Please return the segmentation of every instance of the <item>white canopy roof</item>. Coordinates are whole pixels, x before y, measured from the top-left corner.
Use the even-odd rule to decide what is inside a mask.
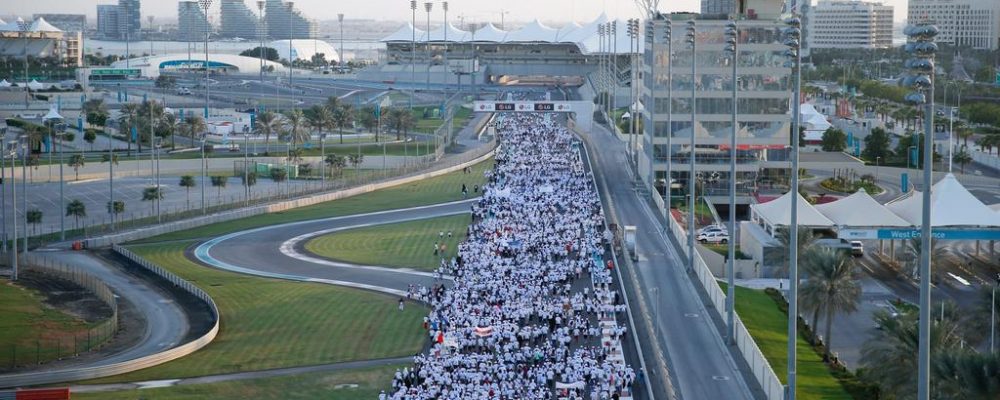
[[[413,24],[408,22],[407,24],[392,34],[382,39],[382,42],[409,42],[413,40],[414,30],[415,30],[416,40],[419,42],[425,41],[426,37],[426,32],[422,30],[414,28]]]
[[[932,187],[931,198],[932,227],[961,226],[993,226],[1000,227],[1000,215],[980,201],[958,182],[953,174],[948,174]],[[888,209],[913,225],[920,225],[922,221],[922,194],[918,191],[913,191],[910,196],[887,205]]]
[[[572,40],[573,33],[583,27],[574,21],[570,23],[559,29],[558,36],[558,40],[561,42],[575,42]]]
[[[44,88],[45,86],[34,79],[31,79],[33,80],[28,83],[27,84],[28,88],[32,90],[40,90]]]
[[[559,40],[565,42],[572,42],[581,43],[592,37],[597,36],[598,30],[598,26],[607,22],[608,19],[606,14],[602,13],[598,18],[591,22],[575,29],[571,32],[564,32],[560,35]],[[595,44],[597,39],[595,38]]]
[[[63,31],[47,22],[41,16],[33,21],[29,29],[33,32],[61,32]]]
[[[48,113],[44,116],[42,117],[42,121],[46,121],[54,119],[65,119],[60,115],[57,110],[57,105],[53,104],[51,104]]]
[[[461,30],[455,27],[449,21],[449,23],[436,30],[430,32],[429,36],[429,40],[433,42],[441,42],[445,41],[445,33],[447,29],[447,42],[464,42],[471,39],[471,33],[466,31]],[[412,38],[412,31],[411,33],[411,40]]]
[[[825,115],[817,111],[813,105],[809,103],[802,103],[800,109],[800,115],[802,123],[806,126],[807,131],[825,131],[832,126],[827,119]]]
[[[790,192],[778,198],[766,203],[751,205],[751,209],[760,217],[771,225],[786,226],[790,224],[791,217],[790,212],[792,195],[794,195],[798,203],[798,217],[799,225],[814,227],[834,227],[835,223],[822,214],[804,198],[799,194]]]
[[[864,189],[860,189],[857,193],[830,203],[815,206],[816,210],[839,226],[858,227],[878,227],[882,226],[891,227],[907,227],[913,225],[901,218],[870,196]]]
[[[506,42],[531,42],[552,43],[558,41],[558,30],[544,25],[537,18],[534,21],[518,30],[508,34],[506,38]]]
[[[486,25],[478,29],[470,39],[476,42],[493,42],[500,43],[505,42],[508,32],[499,29],[491,23],[487,23]]]
[[[2,80],[0,80],[0,87],[4,87],[5,88],[10,87],[13,85],[5,79]]]

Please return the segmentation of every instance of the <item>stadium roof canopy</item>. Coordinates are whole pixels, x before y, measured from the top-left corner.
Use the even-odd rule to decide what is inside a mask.
[[[576,44],[582,54],[591,54],[615,52],[619,54],[628,54],[630,47],[630,39],[627,32],[627,22],[619,20],[609,21],[616,26],[616,34],[608,49],[602,49],[598,26],[609,22],[608,16],[601,14],[597,19],[582,26],[576,23],[571,23],[559,29],[549,27],[537,20],[515,31],[504,31],[489,23],[474,32],[465,31],[448,24],[448,42],[461,43],[484,43],[555,44]],[[427,43],[429,38],[431,43],[440,43],[444,41],[443,34],[445,26],[429,33],[416,28],[412,24],[408,23],[395,32],[380,40],[384,43],[407,43],[413,41],[414,31],[417,43]]]
[[[60,29],[50,24],[43,18],[39,17],[30,23],[28,27],[28,31],[33,32],[63,32]],[[25,21],[19,17],[16,21],[8,23],[0,20],[0,32],[21,32],[19,24]]]

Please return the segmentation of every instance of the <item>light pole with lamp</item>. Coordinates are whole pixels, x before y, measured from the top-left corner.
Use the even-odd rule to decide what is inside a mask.
[[[915,90],[905,96],[905,100],[916,107],[925,106],[924,129],[923,179],[921,231],[921,250],[919,267],[920,279],[920,298],[918,328],[919,332],[918,351],[918,377],[917,400],[930,400],[930,348],[931,298],[930,275],[932,258],[931,251],[931,201],[933,165],[933,153],[934,87],[933,82],[935,71],[934,60],[937,49],[934,39],[939,31],[937,27],[927,22],[919,22],[906,28],[904,32],[909,38],[903,49],[913,57],[904,62],[909,73],[900,80],[900,85]]]
[[[442,7],[444,15],[443,36],[443,45],[444,49],[443,54],[444,78],[444,86],[443,91],[445,102],[448,98],[449,70],[450,70],[448,58],[448,32],[450,27],[448,19],[448,12],[449,8],[448,1],[442,1]]]
[[[599,39],[598,54],[598,72],[597,77],[599,106],[602,113],[605,111],[605,104],[608,100],[606,95],[605,80],[605,72],[604,64],[605,58],[603,54],[605,50],[605,25],[600,23],[597,27]]]
[[[22,155],[22,171],[24,168],[24,161],[23,153],[28,151],[23,143],[26,139],[24,135],[20,135],[17,140],[10,141],[11,164],[12,166],[11,181],[12,216],[11,221],[13,238],[11,252],[11,259],[12,271],[11,280],[15,282],[18,278],[18,244],[17,215],[17,199],[16,195],[17,189],[17,185],[14,179],[15,171],[14,166],[17,156],[17,151],[21,149]]]
[[[732,103],[732,131],[730,141],[729,196],[729,233],[727,263],[727,292],[726,301],[727,323],[727,336],[729,344],[735,344],[735,312],[734,308],[735,300],[735,263],[736,215],[736,205],[735,201],[736,191],[737,138],[739,130],[738,115],[738,72],[739,52],[738,47],[739,35],[736,21],[731,20],[726,23],[726,43],[725,52],[729,55],[732,69],[732,91],[731,95]]]
[[[879,169],[880,161],[882,157],[881,156],[877,156],[875,162],[876,160],[876,163],[875,168],[876,166],[875,173],[875,180],[876,184],[878,184],[879,178]]]
[[[344,67],[345,62],[344,43],[344,28],[343,23],[345,15],[346,14],[340,13],[338,15],[338,23],[340,31],[340,45],[339,64],[341,71],[347,71]]]
[[[266,31],[266,22],[264,18],[265,1],[259,0],[256,3],[259,12],[258,15],[258,37],[260,42],[259,53],[259,63],[260,67],[259,74],[259,79],[262,92],[263,90],[264,78],[263,76],[265,67],[264,56],[264,43]],[[261,93],[261,97],[263,100],[263,93]],[[259,106],[258,108],[258,115],[259,113]]]
[[[409,107],[411,111],[413,108],[413,98],[415,95],[415,88],[416,82],[415,78],[416,60],[416,25],[415,19],[417,7],[417,0],[410,0],[411,16],[412,39],[411,44],[411,63],[410,67],[411,71],[411,82],[410,80],[411,90],[409,100]]]
[[[787,349],[787,383],[786,400],[794,400],[796,396],[797,382],[797,351],[798,279],[799,229],[798,225],[799,187],[800,110],[801,106],[800,96],[801,86],[801,19],[793,14],[783,22],[787,25],[781,32],[784,39],[783,44],[788,48],[784,54],[790,59],[784,65],[791,68],[793,92],[792,99],[791,152],[790,222],[788,227],[789,233],[789,294]]]
[[[201,207],[203,215],[207,213],[206,206],[205,194],[206,174],[206,154],[205,150],[207,138],[207,132],[202,134],[201,141],[201,181],[198,183],[201,187]]]
[[[630,141],[637,135],[636,128],[637,111],[633,106],[636,102],[636,92],[635,90],[638,86],[636,82],[637,73],[635,55],[638,51],[638,45],[637,41],[638,35],[638,21],[630,18],[627,22],[627,35],[629,38],[629,43],[630,47],[629,52],[630,83],[631,82],[628,111],[630,116],[629,123],[629,127]],[[633,153],[633,164],[635,162]]]
[[[695,152],[696,142],[696,107],[697,101],[695,80],[697,75],[697,33],[696,22],[690,19],[687,23],[686,43],[690,46],[692,59],[691,66],[691,124],[689,158],[689,173],[688,180],[689,204],[688,239],[689,263],[688,268],[689,272],[694,270],[695,257],[696,202]]]
[[[24,210],[22,219],[23,245],[22,252],[27,253],[28,251],[28,239],[27,216],[27,211],[28,211],[26,194],[27,192],[27,163],[29,148],[29,139],[25,135],[22,145],[22,169],[22,183],[21,181],[22,189],[22,209]],[[65,212],[65,208],[59,212],[61,213]]]
[[[616,98],[619,81],[618,77],[617,30],[618,21],[615,20],[610,23],[609,36],[609,74],[611,78],[610,84],[611,90],[610,89],[611,95],[609,99],[609,115],[613,116],[617,105]],[[630,145],[632,145],[632,151],[635,151],[634,145],[630,137]],[[613,120],[611,124],[617,124],[617,121]]]
[[[325,161],[325,143],[326,133],[320,133],[321,161],[320,159],[322,171],[322,182],[324,189],[326,184],[326,166],[324,165]]]
[[[425,9],[427,16],[427,29],[426,48],[428,67],[427,65],[426,84],[426,90],[430,91],[430,79],[431,69],[433,64],[433,60],[431,48],[431,39],[430,35],[431,31],[430,22],[430,15],[433,7],[433,3],[429,1],[424,3]]]
[[[288,59],[289,65],[289,70],[288,85],[290,90],[293,90],[293,76],[292,76],[294,64],[293,53],[293,28],[294,6],[294,2],[289,0],[286,4],[286,9],[288,14],[289,30],[288,44],[289,46],[289,55]]]
[[[990,354],[993,354],[995,349],[995,336],[996,328],[995,330],[996,318],[996,289],[999,284],[1000,286],[1000,273],[998,273],[995,278],[995,282],[991,289],[992,294],[991,305],[990,344]]]
[[[206,30],[204,38],[205,40],[205,61],[204,65],[205,69],[205,102],[204,117],[207,121],[209,117],[210,92],[209,81],[210,64],[209,57],[209,49],[208,44],[211,28],[211,27],[208,23],[208,10],[211,5],[213,0],[198,0],[200,5],[203,9],[206,20],[205,30]]]
[[[8,237],[7,232],[7,222],[6,189],[6,185],[0,185],[0,209],[0,215],[2,215],[2,223],[0,223],[0,229],[2,229],[2,240],[0,240],[0,247],[2,247],[2,252],[6,253],[8,249],[7,241]],[[8,150],[5,141],[7,131],[7,127],[0,127],[0,181],[6,180],[6,162]],[[13,182],[13,176],[10,181]]]
[[[672,202],[672,187],[673,183],[672,174],[672,132],[673,128],[672,123],[672,86],[673,82],[672,67],[673,56],[672,49],[672,22],[667,18],[665,26],[664,39],[667,44],[667,108],[667,124],[666,140],[667,158],[665,174],[667,187],[666,192],[667,199],[665,208],[666,218],[674,218],[670,213]],[[652,116],[650,133],[651,131],[655,138],[656,124],[656,120],[655,116],[657,112],[656,101],[657,97],[655,95],[658,84],[656,72],[656,66],[658,62],[655,57],[655,33],[650,29],[653,36],[654,55],[652,84],[653,90],[653,111],[649,114]]]
[[[19,17],[17,23],[18,28],[22,34],[24,47],[24,70],[25,74],[24,79],[25,107],[27,110],[30,106],[30,90],[28,86],[29,79],[28,66],[28,40],[30,24]]]

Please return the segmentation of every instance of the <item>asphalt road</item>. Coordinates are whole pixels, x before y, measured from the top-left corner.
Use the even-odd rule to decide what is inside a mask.
[[[647,203],[638,197],[632,184],[634,180],[628,170],[623,144],[604,130],[588,134],[590,154],[606,185],[602,190],[611,197],[613,204],[608,204],[617,215],[620,224],[637,226],[639,257],[635,267],[642,296],[630,300],[635,308],[637,302],[643,302],[643,309],[652,310],[655,331],[661,348],[666,348],[666,356],[674,386],[681,399],[751,399],[756,397],[746,377],[752,378],[748,370],[742,368],[744,361],[733,356],[738,350],[723,343],[719,327],[714,320],[717,312],[709,308],[693,281],[693,275],[687,274],[685,265],[673,244],[663,233],[663,227]]]

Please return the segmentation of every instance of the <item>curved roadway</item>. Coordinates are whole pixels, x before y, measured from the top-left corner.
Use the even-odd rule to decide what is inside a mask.
[[[234,272],[266,277],[300,281],[324,283],[366,289],[396,295],[405,295],[409,286],[414,284],[430,286],[436,282],[432,273],[403,268],[388,268],[376,266],[362,266],[322,259],[306,254],[300,250],[303,242],[312,237],[343,230],[386,224],[469,213],[471,205],[476,199],[402,209],[297,222],[259,228],[229,234],[208,241],[195,248],[193,255],[195,259],[209,266]]]

